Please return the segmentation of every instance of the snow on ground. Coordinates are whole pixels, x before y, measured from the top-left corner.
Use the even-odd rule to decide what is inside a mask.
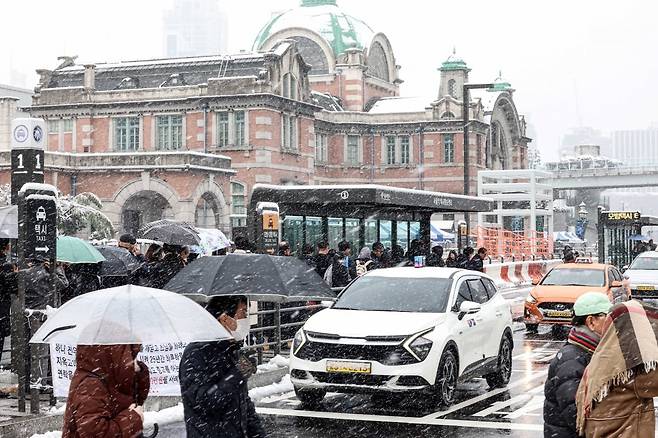
[[[145,428],[148,428],[155,423],[162,425],[175,423],[184,421],[184,412],[182,403],[178,403],[177,405],[169,408],[163,409],[159,411],[149,411],[145,412],[145,416],[144,420]]]
[[[293,386],[290,379],[290,375],[288,374],[281,379],[281,381],[272,384],[267,386],[254,388],[249,391],[249,395],[253,402],[255,403],[262,400],[274,395],[289,392],[294,390]]]
[[[289,364],[289,358],[279,355],[275,355],[271,360],[264,364],[258,365],[257,369],[257,373],[261,373],[265,372],[272,371],[282,368],[287,368]]]
[[[35,434],[30,437],[32,438],[61,438],[63,432],[59,431],[51,431],[43,434]]]

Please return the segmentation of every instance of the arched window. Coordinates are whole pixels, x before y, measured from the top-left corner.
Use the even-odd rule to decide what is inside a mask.
[[[448,91],[449,95],[456,99],[457,96],[457,91],[456,80],[452,79],[451,78],[448,82]]]
[[[297,42],[297,47],[304,61],[311,66],[310,75],[325,74],[329,73],[329,67],[327,59],[324,52],[318,43],[309,38],[301,36],[295,36],[291,37]]]
[[[297,80],[294,75],[290,73],[283,74],[282,85],[282,96],[288,98],[295,100],[298,98],[298,91]]]
[[[452,112],[448,111],[442,114],[440,118],[443,119],[455,119],[455,115]]]
[[[200,228],[217,228],[217,221],[216,214],[217,206],[212,196],[208,194],[204,194],[199,200],[195,212],[195,225]]]
[[[371,47],[368,56],[367,62],[368,68],[368,72],[370,75],[385,81],[389,81],[389,67],[384,49],[379,42],[375,42]]]

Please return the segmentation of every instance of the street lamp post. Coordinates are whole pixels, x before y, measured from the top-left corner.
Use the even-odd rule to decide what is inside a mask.
[[[470,195],[470,180],[469,157],[469,135],[470,101],[469,91],[472,89],[486,89],[493,88],[495,84],[489,83],[485,84],[463,84],[463,155],[464,177],[464,195]],[[468,212],[465,213],[465,218],[467,233],[470,231],[470,216]]]
[[[469,130],[470,106],[470,98],[469,91],[472,89],[486,89],[493,88],[495,84],[489,83],[485,84],[463,84],[463,99],[464,103],[463,108],[463,150],[464,156],[463,160],[464,170],[464,195],[470,195],[470,180],[469,157]]]

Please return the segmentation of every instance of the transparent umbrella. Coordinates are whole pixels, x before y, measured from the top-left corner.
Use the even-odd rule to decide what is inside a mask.
[[[63,342],[73,345],[105,345],[151,343],[208,341],[220,339],[227,339],[232,336],[202,307],[190,299],[178,294],[161,290],[131,285],[101,290],[82,295],[71,300],[58,309],[36,332],[29,342],[38,343]]]

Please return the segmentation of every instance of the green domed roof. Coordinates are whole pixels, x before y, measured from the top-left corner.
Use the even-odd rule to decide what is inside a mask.
[[[443,62],[439,70],[443,71],[460,70],[470,70],[464,60],[456,54],[456,49],[453,49],[453,53]]]
[[[310,30],[319,34],[325,39],[332,49],[336,56],[350,48],[362,49],[369,46],[374,34],[371,28],[362,21],[344,13],[337,5],[336,0],[302,0],[300,7],[292,9],[272,17],[269,21],[260,31],[253,44],[253,50],[260,50],[264,43],[274,34],[287,28],[301,28]]]
[[[508,91],[513,90],[511,84],[505,80],[504,80],[502,76],[502,72],[499,72],[499,73],[498,77],[494,80],[492,89],[491,87],[488,91],[496,92],[503,91]]]

